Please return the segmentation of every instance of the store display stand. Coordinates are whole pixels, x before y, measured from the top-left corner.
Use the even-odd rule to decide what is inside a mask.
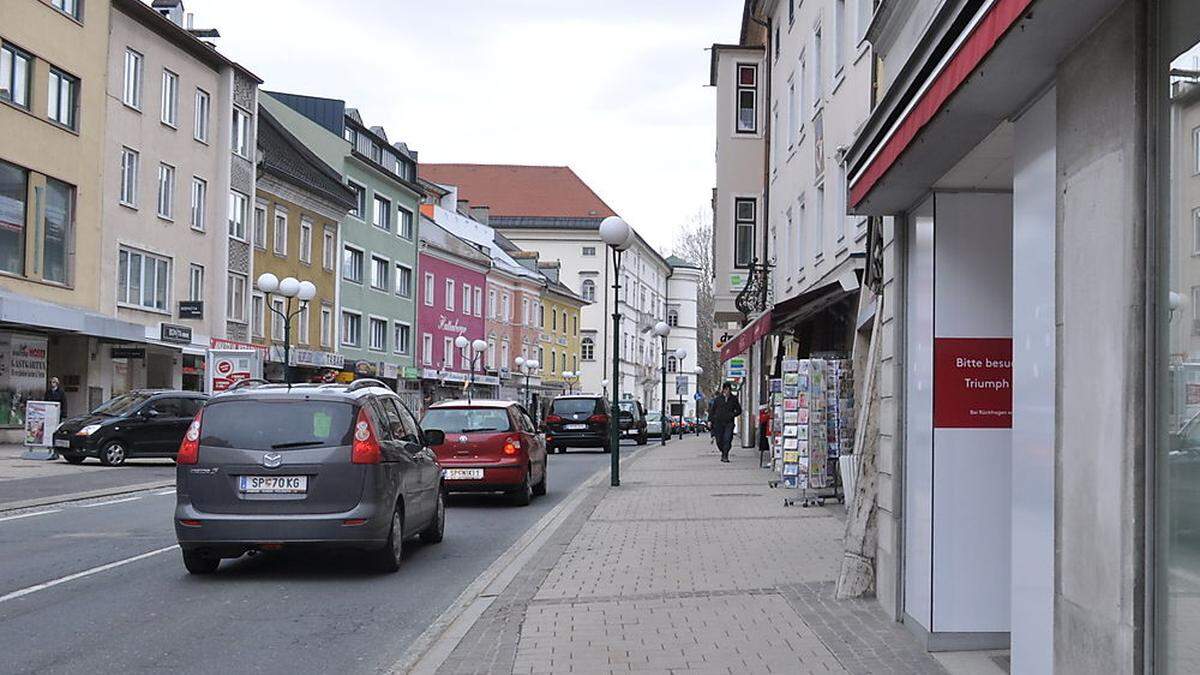
[[[841,478],[837,466],[840,453],[849,449],[853,434],[848,421],[853,417],[853,382],[849,362],[841,359],[785,359],[782,364],[782,377],[770,381],[771,403],[776,421],[772,429],[772,469],[778,472],[779,477],[769,482],[770,486],[800,491],[798,496],[784,498],[784,506],[822,506],[827,499],[836,499],[840,504],[845,501]]]

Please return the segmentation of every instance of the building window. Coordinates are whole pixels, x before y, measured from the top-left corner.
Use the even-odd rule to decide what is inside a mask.
[[[285,323],[283,316],[286,309],[285,302],[283,298],[276,296],[271,299],[272,312],[271,313],[271,340],[280,342],[284,341]]]
[[[168,311],[170,275],[170,260],[165,258],[133,249],[123,247],[119,248],[118,274],[118,300],[120,304],[160,311]]]
[[[121,156],[121,170],[120,203],[135,208],[137,204],[137,190],[139,159],[139,153],[129,148],[123,148]]]
[[[348,180],[347,186],[353,191],[355,199],[355,205],[348,214],[360,220],[365,220],[366,205],[367,201],[366,187]]]
[[[49,119],[72,130],[76,130],[76,117],[79,80],[72,76],[52,67],[49,72],[48,79],[48,89],[47,112]]]
[[[371,317],[369,318],[370,334],[369,349],[373,351],[378,351],[382,352],[387,350],[387,337],[388,323],[386,319]]]
[[[488,318],[493,319],[497,318],[497,302],[496,291],[493,289],[489,289],[488,296]]]
[[[261,338],[265,337],[265,317],[266,313],[265,306],[265,296],[259,293],[254,293],[251,298],[251,329],[253,337]]]
[[[845,65],[846,21],[845,15],[846,11],[846,0],[834,0],[834,24],[833,29],[834,33],[833,37],[834,41],[833,49],[834,63],[834,78],[840,75]]]
[[[24,274],[25,246],[26,208],[28,196],[28,173],[25,169],[0,160],[0,270],[16,274]]]
[[[855,39],[856,46],[865,40],[867,30],[873,17],[875,0],[856,0],[857,6],[857,17]]]
[[[309,304],[303,302],[297,312],[297,326],[296,341],[302,344],[306,345],[310,344],[309,336],[310,334]]]
[[[67,15],[77,20],[80,20],[80,5],[79,0],[52,0],[51,4],[54,8]]]
[[[172,221],[174,213],[175,178],[175,168],[164,163],[159,166],[158,177],[157,202],[157,215],[161,218]]]
[[[426,273],[424,276],[423,301],[426,306],[433,306],[435,301],[435,279],[433,273]]]
[[[273,244],[272,249],[276,255],[286,256],[287,252],[287,243],[288,219],[287,212],[276,206],[274,210]]]
[[[788,147],[793,149],[796,145],[798,140],[799,120],[800,116],[798,110],[797,89],[794,76],[789,78],[788,83]]]
[[[240,322],[244,322],[246,318],[245,313],[245,304],[247,288],[247,280],[245,276],[239,274],[229,273],[227,283],[228,283],[227,298],[227,318],[234,321]]]
[[[814,258],[821,256],[824,252],[824,187],[820,186],[816,190],[813,217],[814,224],[813,229]]]
[[[193,263],[189,265],[189,276],[188,297],[189,301],[204,301],[204,267]]]
[[[197,89],[195,96],[194,129],[194,139],[206,143],[208,142],[209,134],[209,122],[211,114],[211,102],[210,95],[202,89]]]
[[[178,75],[164,68],[162,77],[161,106],[161,122],[172,127],[177,127],[178,109],[178,95],[179,79]]]
[[[359,284],[363,283],[364,263],[364,255],[363,251],[346,245],[343,250],[343,260],[342,264],[343,278],[348,281]]]
[[[589,336],[584,336],[581,341],[581,356],[584,361],[594,361],[595,340]]]
[[[489,335],[488,340],[488,345],[486,353],[486,367],[493,370],[497,368],[496,357],[496,344],[494,335]]]
[[[749,268],[754,258],[754,233],[756,221],[756,200],[752,198],[737,198],[734,205],[735,215],[734,268]]]
[[[578,315],[573,314],[571,315],[572,333],[573,336],[578,336],[579,332],[578,327]]]
[[[447,368],[453,368],[453,358],[455,349],[453,339],[449,337],[443,337],[443,346],[442,363]]]
[[[0,46],[0,99],[7,101],[22,108],[29,109],[30,105],[30,75],[32,71],[33,57],[8,44]]]
[[[142,105],[143,74],[144,60],[142,54],[131,49],[127,49],[125,53],[123,83],[123,101],[125,105],[140,110]]]
[[[455,281],[452,279],[445,279],[445,294],[444,305],[446,310],[451,311],[455,310]]]
[[[814,107],[820,107],[822,100],[823,87],[822,62],[822,32],[819,26],[814,30],[811,54],[813,73],[812,82],[812,103]]]
[[[398,207],[399,219],[399,236],[412,241],[414,234],[413,232],[414,218],[413,212],[403,207]]]
[[[502,294],[501,306],[502,308],[502,318],[504,322],[511,322],[511,296],[506,292]]]
[[[582,282],[581,289],[581,294],[584,300],[591,302],[595,302],[596,290],[596,285],[594,280],[590,279],[586,279]]]
[[[228,235],[231,237],[241,241],[246,241],[246,222],[248,217],[249,199],[246,195],[236,191],[230,191],[229,210]]]
[[[361,344],[361,315],[343,309],[342,315],[341,336],[341,345],[358,348]]]
[[[233,113],[232,146],[233,152],[239,156],[249,159],[250,155],[251,133],[251,118],[250,114],[234,106]]]
[[[774,36],[774,48],[773,53],[776,60],[779,58],[781,49],[781,27],[776,25]]]
[[[736,103],[737,107],[736,128],[737,133],[757,133],[757,66],[752,64],[738,64],[737,69],[738,85],[736,89]]]
[[[69,275],[73,253],[75,190],[73,186],[54,179],[47,178],[43,225],[42,249],[42,280],[66,284],[70,282]]]
[[[594,257],[596,254],[596,246],[582,246],[582,255],[585,257]]]
[[[396,293],[403,298],[412,298],[412,291],[413,273],[411,268],[405,265],[396,263]]]
[[[422,335],[422,363],[426,365],[432,365],[433,361],[433,338],[431,334],[426,333]]]
[[[325,270],[332,271],[336,263],[336,236],[334,232],[331,228],[325,228],[323,232],[323,266]]]
[[[411,350],[411,326],[397,321],[394,325],[394,343],[393,348],[396,354],[408,355]]]
[[[1193,241],[1192,254],[1195,256],[1200,254],[1200,207],[1192,210],[1192,219]]]
[[[672,327],[677,327],[679,324],[679,313],[677,308],[672,308],[667,310],[667,324]]]
[[[471,313],[471,309],[472,289],[471,285],[464,283],[462,289],[462,303],[461,308],[463,313],[469,316]]]
[[[376,290],[384,291],[388,291],[390,287],[389,275],[391,264],[387,259],[372,255],[371,280],[371,287]]]
[[[205,180],[194,176],[191,184],[190,205],[190,226],[194,229],[200,231],[204,231],[206,224],[206,212],[207,184]]]
[[[669,355],[667,361],[667,373],[676,373],[678,369],[678,363],[677,358],[673,355]]]
[[[551,373],[558,373],[558,355],[556,351],[552,350],[551,355]]]
[[[391,232],[391,201],[376,194],[373,200],[374,209],[372,219],[373,225],[387,231]]]
[[[332,346],[333,342],[333,328],[332,319],[333,309],[327,306],[321,306],[320,323],[321,346],[327,348]]]
[[[482,289],[478,286],[473,289],[473,298],[474,316],[478,317],[482,317]]]
[[[551,317],[552,315],[551,330],[555,332],[558,328],[558,313],[557,308],[552,308]]]
[[[545,306],[538,302],[538,328],[545,328]]]
[[[312,222],[306,218],[302,218],[301,221],[299,237],[299,247],[298,256],[302,263],[311,263],[312,233]]]
[[[500,361],[501,367],[509,368],[510,364],[509,355],[510,357],[510,343],[506,340],[502,342],[501,347]]]

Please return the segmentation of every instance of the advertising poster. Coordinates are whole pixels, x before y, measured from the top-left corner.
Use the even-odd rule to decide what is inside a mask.
[[[25,434],[24,445],[34,447],[53,447],[53,434],[60,422],[60,404],[56,402],[38,401],[28,401],[25,408],[24,423]]]
[[[45,337],[0,331],[0,427],[21,428],[25,423],[26,402],[43,396],[47,383],[47,341]]]
[[[223,350],[211,349],[208,353],[207,362],[213,365],[208,371],[208,392],[217,393],[227,390],[237,382],[248,379],[262,377],[263,360],[259,352],[252,350]]]

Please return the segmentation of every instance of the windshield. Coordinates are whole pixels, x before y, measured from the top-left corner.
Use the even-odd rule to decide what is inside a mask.
[[[578,398],[574,399],[566,398],[561,398],[554,401],[552,407],[552,413],[559,415],[570,415],[585,414],[590,415],[599,411],[599,400],[590,398]]]
[[[637,414],[638,408],[636,402],[621,402],[619,405],[621,411],[626,412],[633,413]]]
[[[432,408],[427,411],[422,421],[422,428],[427,429],[436,429],[448,434],[457,433],[488,432],[506,432],[512,430],[509,417],[505,409],[493,408]]]
[[[124,416],[136,410],[146,401],[151,398],[152,394],[140,393],[131,393],[119,396],[103,403],[92,411],[95,414],[114,416]]]
[[[352,404],[332,401],[293,401],[233,401],[210,403],[203,411],[200,442],[202,446],[251,450],[280,450],[351,445],[356,410]]]
[[[662,414],[659,412],[649,412],[646,416],[646,420],[656,422],[661,420]]]

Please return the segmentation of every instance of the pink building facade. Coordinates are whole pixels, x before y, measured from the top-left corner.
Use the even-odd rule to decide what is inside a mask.
[[[536,359],[541,283],[536,279],[525,276],[518,276],[493,267],[487,277],[486,331],[488,344],[487,360],[488,368],[501,378],[501,396],[521,400],[520,389],[525,382],[515,363],[516,358]]]

